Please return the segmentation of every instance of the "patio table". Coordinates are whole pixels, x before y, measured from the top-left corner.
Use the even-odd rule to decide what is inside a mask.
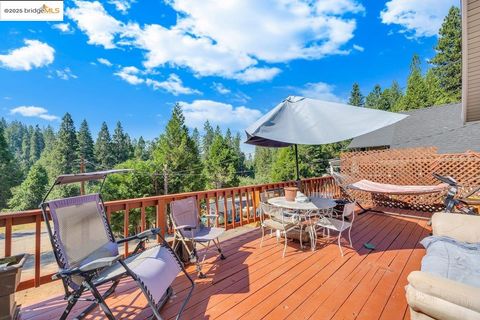
[[[336,202],[332,199],[325,198],[316,196],[312,197],[309,197],[310,202],[287,201],[283,195],[282,197],[277,197],[271,198],[267,200],[269,204],[286,209],[292,210],[296,210],[303,221],[299,221],[300,224],[310,219],[312,212],[323,212],[326,210],[332,209],[336,206]],[[311,246],[312,252],[314,249],[313,237],[312,232],[316,232],[311,228],[307,228],[310,235],[311,242]]]

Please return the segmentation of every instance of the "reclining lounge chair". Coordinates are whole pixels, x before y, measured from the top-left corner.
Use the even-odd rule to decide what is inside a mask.
[[[204,278],[206,277],[202,270],[202,265],[210,248],[211,241],[213,242],[220,255],[220,259],[224,260],[226,258],[223,254],[220,246],[220,242],[218,238],[224,232],[224,228],[212,227],[207,227],[200,224],[196,199],[193,196],[188,198],[174,201],[170,203],[170,209],[171,219],[174,230],[174,239],[172,247],[175,251],[178,245],[183,244],[190,257],[190,261],[196,263],[196,269],[199,278]],[[205,251],[201,260],[199,258],[196,247],[197,243],[205,247]],[[207,215],[207,218],[216,218],[218,215]],[[190,241],[191,246],[187,245]]]
[[[193,290],[194,284],[178,258],[168,244],[159,234],[160,229],[151,229],[130,237],[115,241],[110,225],[105,214],[103,201],[99,193],[49,201],[45,200],[55,185],[59,185],[85,181],[106,179],[107,174],[121,172],[120,170],[105,171],[83,174],[59,176],[42,203],[41,207],[57,263],[60,271],[53,277],[62,279],[64,287],[67,306],[60,319],[66,319],[74,306],[79,300],[86,300],[81,296],[89,290],[94,298],[86,298],[93,303],[79,315],[75,319],[84,318],[99,305],[108,319],[116,319],[106,303],[105,299],[112,294],[122,278],[132,278],[144,294],[153,313],[153,318],[161,319],[159,311],[168,300],[172,293],[171,284],[181,270],[191,283],[191,288],[177,315],[178,320],[189,299]],[[129,256],[125,258],[119,255],[119,244],[134,241],[138,242],[134,252]],[[158,236],[163,240],[160,244],[147,249],[145,244],[150,236]],[[107,282],[111,285],[102,295],[97,288]]]

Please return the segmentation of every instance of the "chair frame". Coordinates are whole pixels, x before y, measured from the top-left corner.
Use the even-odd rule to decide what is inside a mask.
[[[330,230],[338,232],[337,240],[340,252],[343,258],[344,254],[341,243],[342,233],[348,229],[348,235],[350,247],[353,247],[351,236],[351,231],[355,218],[355,210],[357,204],[355,201],[345,204],[343,212],[341,215],[342,219],[341,221],[342,223],[339,230],[335,228],[331,228],[320,223],[322,221],[320,220],[315,223],[315,225],[323,229],[323,235],[326,228],[328,237],[330,237]],[[323,219],[340,221],[340,220],[330,217],[325,216]],[[317,241],[316,236],[316,232],[314,232],[315,240],[315,245]],[[352,217],[351,221],[346,221],[350,216]]]
[[[55,186],[63,184],[67,184],[82,181],[89,181],[103,179],[100,186],[100,192],[109,173],[124,172],[119,170],[112,170],[99,177],[97,176],[91,177],[87,174],[67,175],[59,176],[49,190],[43,199],[40,207],[59,270],[59,271],[51,277],[56,280],[61,278],[65,293],[64,298],[67,302],[67,306],[59,319],[64,320],[67,318],[78,301],[89,301],[93,302],[74,319],[83,319],[99,305],[108,320],[114,320],[115,318],[111,310],[108,306],[105,300],[114,293],[121,279],[129,277],[135,281],[145,296],[154,316],[150,318],[161,320],[162,318],[159,311],[165,304],[173,293],[173,289],[170,286],[158,303],[154,302],[147,289],[142,282],[128,266],[121,255],[114,257],[102,265],[100,262],[99,267],[87,271],[83,271],[78,267],[66,269],[60,252],[58,239],[53,231],[47,198]],[[101,203],[102,211],[101,217],[106,227],[107,236],[114,241],[117,245],[132,241],[139,241],[131,255],[135,255],[147,249],[145,245],[149,240],[149,237],[156,236],[161,240],[160,246],[164,247],[171,252],[177,261],[182,271],[190,282],[191,287],[175,319],[180,319],[181,315],[190,299],[194,289],[194,283],[192,279],[185,269],[181,261],[175,252],[169,245],[167,241],[160,235],[160,229],[156,228],[150,229],[135,235],[124,238],[116,241],[109,222],[105,214],[103,198],[98,194]],[[126,271],[114,277],[104,279],[103,281],[94,281],[100,271],[111,266],[118,262]],[[75,290],[68,286],[72,276],[81,276],[83,280],[79,288]],[[61,177],[69,177],[79,176],[80,181],[68,182],[61,182]],[[102,294],[98,291],[97,287],[110,282],[112,283],[108,289]],[[82,298],[83,294],[88,291],[92,294],[93,298]]]
[[[284,214],[284,210],[267,203],[261,202],[260,205],[261,210],[260,214],[261,228],[262,232],[262,236],[260,244],[260,248],[262,248],[265,234],[265,229],[267,228],[273,231],[273,230],[278,231],[284,235],[284,249],[282,254],[282,258],[284,258],[286,252],[288,241],[287,233],[291,231],[296,229],[300,229],[299,235],[301,248],[303,248],[302,237],[303,226],[299,223],[299,219],[299,215],[295,213],[287,213],[291,216],[289,218],[294,225],[288,229],[284,228],[283,230],[278,229],[269,227],[265,223],[265,215],[272,216],[265,212],[265,207],[269,207],[270,209],[277,210],[283,213],[281,215],[282,218],[280,223],[284,226],[289,223],[286,223],[285,218],[288,218]],[[277,245],[279,242],[279,238],[277,235]],[[296,223],[295,220],[296,219],[298,220]]]
[[[190,262],[195,263],[198,277],[202,279],[207,277],[202,271],[202,266],[205,261],[207,253],[210,249],[211,242],[213,242],[220,256],[220,260],[225,260],[226,256],[223,254],[219,239],[218,238],[206,241],[199,241],[195,240],[194,232],[195,228],[191,226],[178,226],[173,217],[173,212],[172,203],[170,203],[170,219],[174,232],[174,237],[172,247],[175,252],[182,243],[190,258]],[[204,216],[214,220],[214,226],[218,229],[217,218],[220,217],[216,214],[208,214]],[[205,249],[201,260],[198,255],[197,244],[199,244]],[[198,219],[200,219],[198,212],[198,204],[195,197],[191,197],[195,202],[194,212]],[[191,232],[192,236],[187,238],[182,232]],[[189,247],[187,242],[192,243],[192,249]],[[197,223],[200,225],[200,221]]]

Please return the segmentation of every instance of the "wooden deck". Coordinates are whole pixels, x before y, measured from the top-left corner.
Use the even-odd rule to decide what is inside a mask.
[[[409,319],[404,288],[407,276],[411,271],[419,269],[424,250],[418,242],[430,232],[424,220],[367,213],[357,217],[352,231],[353,249],[346,249],[345,257],[341,257],[337,244],[320,240],[316,251],[300,250],[297,242],[289,244],[286,257],[282,259],[283,242],[277,246],[275,238],[266,237],[263,248],[259,248],[261,231],[255,230],[223,242],[224,249],[227,259],[222,261],[214,257],[209,258],[204,270],[208,270],[208,279],[195,279],[196,288],[182,319],[376,319]],[[151,315],[144,298],[131,281],[125,281],[119,285],[116,295],[106,300],[118,319],[145,319]],[[20,318],[25,320],[58,319],[66,304],[60,296],[38,304],[23,307]],[[164,319],[173,319],[187,292],[187,281],[179,276],[173,286],[175,294],[161,312]],[[103,315],[98,309],[86,319],[103,319]],[[362,247],[367,242],[374,244],[376,249],[371,251]],[[77,313],[85,306],[85,302],[79,302]],[[187,270],[193,273],[193,266]]]

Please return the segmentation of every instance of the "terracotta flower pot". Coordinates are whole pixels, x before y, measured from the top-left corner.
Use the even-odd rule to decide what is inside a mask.
[[[296,196],[299,189],[296,187],[286,187],[284,188],[285,194],[285,199],[288,201],[295,201]]]

